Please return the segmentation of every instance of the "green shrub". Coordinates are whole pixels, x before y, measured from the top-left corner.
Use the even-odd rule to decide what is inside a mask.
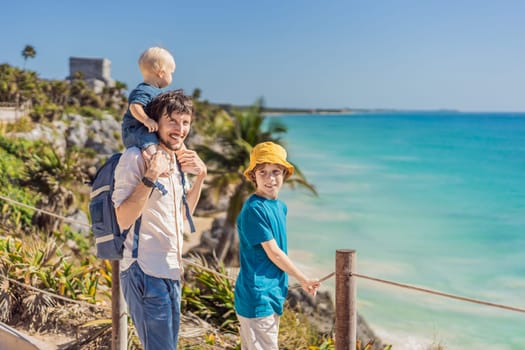
[[[12,123],[5,124],[5,132],[27,132],[31,131],[34,127],[34,124],[29,116],[24,116]]]
[[[97,108],[96,108],[89,106],[83,106],[79,108],[79,114],[86,117],[91,117],[95,119],[101,119],[103,115],[103,111]]]
[[[192,265],[189,269],[188,280],[193,281],[193,284],[186,283],[182,289],[182,306],[183,310],[192,312],[201,318],[227,332],[238,333],[239,324],[234,309],[234,291],[231,279]],[[216,271],[224,275],[226,270],[222,266]]]

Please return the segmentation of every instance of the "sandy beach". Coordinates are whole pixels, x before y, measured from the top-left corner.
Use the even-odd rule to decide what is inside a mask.
[[[183,246],[183,254],[185,254],[200,243],[201,235],[202,237],[203,232],[210,229],[214,219],[214,217],[198,217],[194,216],[193,219],[195,227],[196,232],[192,233],[189,232],[189,228],[188,231],[185,235],[185,240]],[[188,227],[188,225],[185,226]]]

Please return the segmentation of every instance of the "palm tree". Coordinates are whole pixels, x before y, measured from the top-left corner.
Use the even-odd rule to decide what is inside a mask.
[[[209,120],[205,120],[210,141],[194,146],[207,164],[209,169],[208,192],[216,202],[220,196],[229,193],[229,198],[223,232],[216,251],[218,259],[229,265],[238,266],[238,237],[235,231],[237,217],[245,200],[254,189],[253,184],[245,179],[243,172],[249,164],[249,155],[253,147],[260,142],[269,141],[277,143],[282,143],[279,136],[287,131],[286,126],[275,120],[270,120],[266,130],[262,130],[265,119],[262,113],[263,107],[263,100],[259,99],[254,105],[245,110],[233,110],[231,115],[224,112],[217,113]],[[304,187],[316,195],[315,187],[307,181],[298,167],[294,165],[296,172],[286,183],[294,188],[298,186]]]
[[[75,72],[72,78],[70,83],[69,94],[70,94],[67,103],[70,106],[79,107],[83,107],[88,106],[96,108],[102,108],[103,104],[102,97],[98,96],[93,90],[89,88],[84,78],[84,74],[81,72]]]
[[[24,58],[24,71],[25,69],[25,68],[27,61],[28,58],[34,58],[36,55],[36,51],[34,47],[30,45],[26,45],[24,48],[23,52],[22,50],[22,55]]]
[[[19,92],[17,81],[17,77],[20,73],[20,70],[7,64],[0,64],[0,101],[5,102],[11,102],[15,101],[17,96]]]
[[[112,109],[123,115],[127,106],[127,99],[124,93],[127,88],[126,84],[117,80],[113,86],[105,86],[100,94],[105,109]]]
[[[66,104],[69,90],[69,85],[66,81],[60,80],[53,80],[43,84],[43,88],[45,92],[49,102],[56,105],[63,106]]]
[[[43,145],[42,149],[29,156],[26,173],[26,180],[21,183],[36,190],[41,194],[36,206],[46,211],[54,213],[58,215],[65,215],[70,214],[75,207],[76,198],[72,189],[86,181],[86,175],[82,167],[81,156],[77,151],[71,151],[62,158],[54,149]],[[51,232],[58,229],[61,222],[54,217],[48,215],[37,211],[32,218],[32,223],[46,232]]]

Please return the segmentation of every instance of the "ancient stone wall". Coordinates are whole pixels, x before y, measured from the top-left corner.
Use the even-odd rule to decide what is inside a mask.
[[[70,57],[69,62],[69,66],[70,76],[67,78],[71,79],[77,72],[81,72],[89,87],[98,92],[102,89],[103,86],[114,86],[115,82],[111,77],[111,61],[104,58],[92,58]]]

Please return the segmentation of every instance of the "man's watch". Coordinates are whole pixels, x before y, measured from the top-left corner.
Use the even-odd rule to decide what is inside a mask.
[[[142,183],[147,187],[151,188],[155,187],[155,182],[154,182],[150,179],[148,177],[144,176],[142,179]]]

